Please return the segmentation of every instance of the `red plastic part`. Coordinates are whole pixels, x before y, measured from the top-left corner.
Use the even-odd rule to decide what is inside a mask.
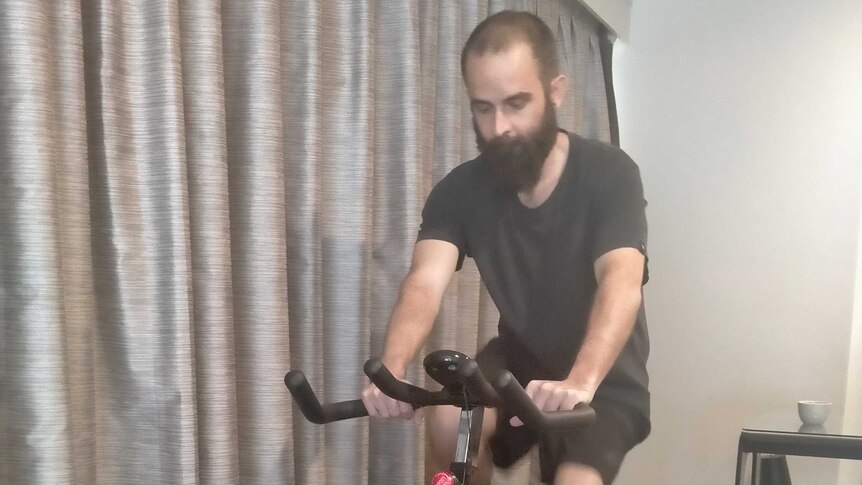
[[[449,472],[438,472],[433,476],[431,483],[433,485],[458,485],[458,481],[455,475]]]

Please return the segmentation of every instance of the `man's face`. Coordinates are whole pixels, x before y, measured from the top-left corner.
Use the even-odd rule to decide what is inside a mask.
[[[478,148],[488,157],[492,171],[496,179],[504,188],[516,192],[534,187],[540,178],[542,166],[556,140],[557,132],[555,105],[540,78],[537,64],[528,45],[519,43],[499,53],[487,53],[480,56],[471,54],[467,61],[465,79],[470,100]]]

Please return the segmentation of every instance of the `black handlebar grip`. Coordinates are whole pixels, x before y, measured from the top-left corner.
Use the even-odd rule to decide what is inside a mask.
[[[462,377],[467,388],[478,396],[482,402],[495,407],[499,407],[503,406],[503,401],[498,393],[488,382],[484,377],[476,361],[471,359],[459,362],[457,369],[458,374]]]
[[[311,388],[304,374],[297,370],[292,370],[285,375],[284,381],[304,416],[311,422],[317,424],[325,424],[336,421],[365,416],[369,415],[361,399],[347,401],[325,405],[321,405],[317,397]]]
[[[595,420],[595,410],[585,403],[579,403],[572,411],[565,411],[543,412],[537,408],[519,382],[507,371],[502,371],[493,382],[493,386],[504,400],[510,412],[519,417],[525,426],[538,432],[546,432],[552,430],[579,428],[591,425]]]
[[[418,407],[435,404],[439,404],[439,398],[429,391],[397,379],[391,373],[385,366],[379,358],[372,358],[367,361],[364,367],[364,371],[371,381],[386,395],[396,400],[412,404],[414,407]]]

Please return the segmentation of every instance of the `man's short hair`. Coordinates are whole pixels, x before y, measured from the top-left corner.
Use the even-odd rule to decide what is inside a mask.
[[[560,73],[556,47],[556,41],[553,33],[544,21],[535,15],[524,11],[505,10],[492,15],[481,22],[473,31],[464,46],[461,56],[461,65],[462,77],[466,82],[466,71],[467,59],[470,54],[482,55],[488,52],[495,53],[501,52],[520,42],[527,44],[531,49],[538,66],[540,78],[546,84]]]

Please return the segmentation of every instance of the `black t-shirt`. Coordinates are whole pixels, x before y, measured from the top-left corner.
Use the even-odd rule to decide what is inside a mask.
[[[501,338],[518,341],[547,371],[546,379],[563,379],[568,375],[583,339],[597,285],[593,265],[597,258],[614,249],[632,246],[646,254],[647,228],[642,184],[637,166],[621,149],[569,133],[570,144],[568,158],[559,182],[548,199],[533,210],[523,205],[515,194],[497,189],[487,169],[488,161],[482,155],[455,168],[434,187],[424,206],[418,240],[433,239],[448,241],[459,249],[458,270],[466,255],[474,259],[484,282],[500,313],[499,331]],[[632,407],[649,417],[648,376],[646,370],[649,342],[644,311],[641,304],[632,335],[595,395],[597,399],[609,399]],[[649,278],[645,266],[643,283]]]

